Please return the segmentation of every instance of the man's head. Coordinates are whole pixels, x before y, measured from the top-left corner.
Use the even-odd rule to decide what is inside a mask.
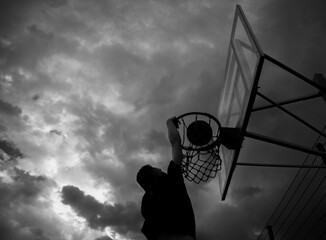
[[[152,167],[151,165],[145,165],[138,171],[136,179],[138,183],[146,192],[151,190],[151,189],[153,186],[161,176],[165,174],[161,169]]]

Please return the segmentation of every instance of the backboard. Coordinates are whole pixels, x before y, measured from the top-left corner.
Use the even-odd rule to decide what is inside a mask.
[[[246,130],[256,94],[259,77],[263,63],[263,53],[255,36],[240,6],[238,4],[236,8],[227,57],[224,78],[224,87],[222,91],[218,109],[217,118],[223,127],[234,128],[239,128],[240,134],[242,140]],[[223,201],[226,197],[227,193],[235,166],[241,149],[229,149],[221,144],[220,153],[222,161],[221,169],[218,174],[221,196]]]

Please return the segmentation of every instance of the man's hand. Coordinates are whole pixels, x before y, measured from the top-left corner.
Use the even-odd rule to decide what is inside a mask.
[[[176,117],[171,117],[173,118],[169,118],[166,123],[168,130],[168,134],[169,140],[171,144],[171,145],[175,143],[180,143],[181,145],[181,139],[178,130],[177,131],[178,125],[178,121]]]
[[[183,155],[182,156],[181,140],[179,132],[177,129],[178,127],[178,121],[176,117],[171,117],[173,118],[169,118],[166,123],[168,130],[168,134],[169,140],[171,144],[172,150],[172,159],[176,164],[181,166]]]

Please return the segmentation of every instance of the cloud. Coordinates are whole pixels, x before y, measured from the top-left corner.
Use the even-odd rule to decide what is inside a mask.
[[[40,95],[39,94],[35,94],[32,98],[34,101],[38,101],[40,99]]]
[[[243,224],[237,224],[239,221],[239,213],[230,208],[223,211],[219,212],[219,215],[213,215],[209,218],[207,218],[206,222],[207,223],[202,226],[201,225],[198,232],[197,230],[197,237],[200,239],[206,240],[214,238],[218,238],[223,239],[223,238],[236,239],[250,239],[245,236],[247,235],[244,227]],[[217,225],[216,220],[219,216],[230,216],[225,220],[228,222],[223,222],[223,225],[219,224],[220,225]],[[235,232],[234,229],[238,229]]]
[[[23,158],[24,155],[23,154],[19,148],[17,148],[13,142],[8,141],[4,139],[0,139],[0,150],[2,150],[9,158],[9,160],[15,160],[19,158]],[[0,156],[0,160],[2,157],[3,156]]]
[[[44,176],[38,175],[33,175],[23,170],[17,168],[9,169],[9,168],[5,171],[8,176],[8,180],[0,179],[0,189],[1,193],[0,200],[0,234],[3,239],[11,239],[15,240],[22,239],[53,239],[54,236],[58,237],[59,236],[63,237],[59,229],[59,224],[56,228],[52,224],[59,223],[56,217],[49,210],[49,202],[47,197],[56,185],[56,183]]]
[[[66,6],[68,4],[68,0],[45,0],[47,1],[44,1],[48,3],[50,7],[52,7],[56,8]]]
[[[8,114],[6,115],[16,116],[20,115],[22,113],[22,109],[9,103],[4,101],[0,99],[0,111],[3,113]]]
[[[53,39],[53,33],[48,33],[38,28],[38,26],[33,24],[34,25],[32,25],[27,28],[30,33],[33,34],[39,38],[46,41],[49,41]]]
[[[96,229],[102,229],[106,227],[110,227],[114,229],[119,233],[123,235],[134,234],[139,234],[139,232],[142,221],[139,208],[135,203],[131,202],[127,203],[123,205],[118,203],[113,205],[106,203],[103,204],[97,201],[93,196],[87,195],[82,191],[78,188],[73,186],[64,186],[62,189],[62,201],[64,204],[69,205],[76,211],[78,215],[86,219],[90,227]]]
[[[24,114],[22,108],[14,105],[9,102],[5,101],[4,101],[0,99],[0,117],[1,115],[0,122],[1,130],[2,134],[1,134],[3,139],[4,135],[4,134],[9,132],[13,130],[18,131],[23,131],[26,127],[26,119],[28,119],[28,116]],[[2,89],[1,82],[0,80],[0,82],[0,93]],[[12,99],[12,95],[10,98]],[[7,135],[6,138],[8,137]]]
[[[325,62],[319,60],[323,58],[321,53],[325,52],[325,44],[323,44],[326,35],[325,32],[326,21],[322,10],[325,6],[325,2],[321,1],[310,2],[289,0],[291,1],[268,1],[264,4],[260,5],[256,12],[258,19],[253,26],[257,26],[257,35],[267,53],[279,59],[302,73],[311,77],[313,73],[318,72],[325,68]]]
[[[154,152],[160,148],[169,146],[169,142],[168,142],[166,133],[159,131],[155,129],[150,129],[149,131],[144,134],[145,139],[144,142],[144,147],[148,149],[149,151]]]
[[[235,199],[250,198],[252,198],[256,195],[262,192],[263,190],[260,188],[256,186],[247,186],[242,188],[234,189],[232,193],[232,197]]]
[[[104,237],[100,237],[93,240],[114,240],[108,236],[102,236]]]
[[[9,188],[10,184],[8,185],[4,185],[5,189],[7,189],[8,193],[5,197],[7,199],[13,198],[7,202],[12,202],[14,198],[16,201],[20,201],[20,199],[24,199],[25,203],[29,202],[33,202],[41,193],[46,192],[51,188],[57,185],[53,181],[41,175],[37,176],[32,175],[25,171],[14,167],[12,177],[13,182],[13,186]]]

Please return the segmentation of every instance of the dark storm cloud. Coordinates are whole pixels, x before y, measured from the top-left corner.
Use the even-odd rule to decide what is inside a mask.
[[[159,109],[165,108],[178,100],[177,96],[180,86],[180,82],[184,81],[183,77],[177,77],[175,74],[179,64],[174,58],[174,56],[157,57],[161,53],[153,54],[153,59],[147,59],[141,54],[134,51],[132,47],[128,48],[122,43],[118,42],[112,46],[103,46],[98,48],[95,53],[98,57],[99,61],[97,64],[98,68],[106,75],[114,76],[114,79],[117,79],[118,83],[122,85],[121,92],[121,99],[135,105],[137,111],[139,111],[150,108],[148,111],[156,111]],[[132,41],[136,49],[138,42],[147,41],[145,40],[141,40],[137,39],[132,39]],[[177,58],[177,54],[170,53]],[[167,71],[169,72],[166,74],[161,74]]]
[[[39,28],[37,25],[32,25],[27,28],[30,33],[35,35],[37,37],[46,41],[48,41],[52,40],[54,36],[53,37],[53,33],[48,33],[40,29]]]
[[[20,57],[24,59],[29,55],[29,61],[33,62],[38,59],[35,49],[43,48],[44,52],[44,46],[39,45],[37,46],[33,46],[33,42],[25,38],[24,33],[25,29],[38,36],[48,40],[52,33],[47,33],[39,28],[35,25],[28,26],[31,20],[31,16],[40,18],[44,17],[45,9],[53,7],[58,7],[67,1],[57,1],[49,0],[45,1],[35,0],[19,1],[3,0],[0,5],[0,34],[2,42],[6,42],[8,46],[4,49],[1,49],[5,60],[10,59],[6,70],[11,67],[13,63],[17,63]],[[20,61],[20,63],[24,63],[28,66],[27,61]],[[27,51],[28,47],[35,51]],[[22,38],[25,40],[22,43]],[[34,54],[34,60],[32,57]]]
[[[49,237],[52,233],[62,235],[56,229],[49,225],[49,220],[44,219],[40,219],[39,213],[33,212],[35,205],[38,205],[38,210],[41,211],[48,204],[45,202],[38,202],[38,198],[44,194],[47,195],[50,189],[56,185],[53,181],[43,176],[36,176],[20,169],[14,168],[15,169],[9,170],[12,182],[5,182],[0,178],[0,234],[3,239],[8,239],[17,240],[22,239],[26,240],[33,239],[53,239]]]
[[[261,188],[252,186],[247,186],[249,187],[238,188],[240,189],[234,189],[232,193],[232,197],[235,199],[250,198],[254,197],[257,194],[261,193],[263,190]]]
[[[326,2],[321,0],[311,1],[297,1],[292,0],[288,1],[269,1],[258,9],[256,9],[258,18],[257,23],[257,35],[263,47],[267,53],[283,61],[303,74],[307,74],[310,78],[314,72],[324,72],[326,68],[326,64],[323,60],[323,56],[326,51],[325,41],[326,37],[326,20],[324,16],[324,10],[326,6]]]
[[[43,229],[36,227],[32,227],[30,230],[30,231],[34,236],[32,237],[35,237],[35,240],[51,240],[51,238],[47,237],[44,232]]]
[[[37,4],[43,1],[22,1],[24,2],[19,1],[3,0],[5,1],[1,1],[0,14],[0,23],[1,35],[4,36],[9,35],[16,30],[18,30],[17,28],[21,27],[21,25],[31,12],[35,6],[34,4]]]
[[[108,236],[102,236],[104,237],[100,237],[93,240],[114,240]]]
[[[65,6],[68,4],[68,0],[47,0],[43,1],[47,3],[48,4],[49,4],[50,7],[56,8],[60,7]]]
[[[0,99],[0,110],[1,112],[6,114],[9,115],[16,116],[21,114],[22,113],[22,109],[19,107],[15,106],[10,103],[7,102]]]
[[[56,129],[52,129],[52,131],[51,129],[49,133],[51,134],[55,134],[59,136],[62,136],[64,134],[62,132]]]
[[[175,76],[171,75],[169,76],[163,76],[154,86],[149,92],[150,94],[148,97],[146,105],[155,105],[155,107],[159,106],[163,107],[167,104],[172,104],[170,103],[176,101],[176,94],[177,90],[176,85],[176,81]]]
[[[144,146],[145,147],[152,152],[156,150],[158,149],[156,148],[160,148],[164,147],[169,146],[169,143],[167,139],[166,133],[159,131],[155,129],[150,129],[149,131],[145,133],[145,137]]]
[[[40,95],[38,94],[36,94],[32,97],[33,101],[38,101],[40,99]]]
[[[13,174],[12,178],[14,181],[14,185],[10,190],[8,195],[4,197],[8,199],[13,198],[9,202],[15,199],[15,201],[23,200],[25,203],[29,201],[31,202],[37,197],[44,191],[45,191],[49,188],[55,186],[55,183],[51,180],[44,176],[35,176],[23,170],[17,169],[18,168],[14,169],[14,176]]]
[[[132,139],[132,135],[127,133],[133,128],[128,118],[115,114],[103,104],[98,102],[94,102],[91,97],[87,96],[80,97],[78,96],[73,96],[70,100],[77,103],[68,106],[68,110],[78,118],[75,123],[75,131],[76,135],[82,138],[89,143],[87,151],[88,150],[91,156],[95,156],[95,153],[101,152],[105,147],[114,145],[117,149],[122,150],[128,149],[132,151],[134,149],[133,145],[138,143]],[[102,128],[102,135],[99,137],[101,128]]]
[[[85,195],[85,193],[78,188],[73,186],[64,186],[62,189],[62,203],[69,205],[76,211],[78,215],[86,219],[90,227],[97,229],[99,228],[102,229],[108,226],[113,228],[119,233],[123,235],[132,234],[138,234],[139,232],[142,220],[138,206],[132,202],[127,203],[123,205],[118,203],[113,205],[109,204],[103,204],[99,202],[93,197],[89,195]]]
[[[52,11],[57,11],[59,7],[63,7],[68,1],[55,1],[50,0],[42,1],[37,0],[17,1],[1,1],[0,16],[1,21],[0,26],[0,48],[1,56],[0,73],[17,75],[13,79],[13,84],[16,91],[20,89],[21,85],[25,86],[26,90],[30,90],[33,84],[37,88],[48,85],[42,81],[44,77],[39,71],[38,67],[42,58],[43,59],[57,53],[68,54],[71,56],[75,54],[78,43],[74,40],[61,35],[61,31],[57,34],[55,27],[60,28],[61,20],[60,16],[57,21]],[[17,76],[20,69],[30,71],[36,79],[41,81],[27,83],[20,80],[21,76]],[[65,11],[58,13],[63,19]]]
[[[206,240],[213,239],[238,239],[251,240],[256,239],[256,232],[262,228],[268,218],[277,202],[274,198],[278,195],[279,189],[268,188],[268,191],[261,189],[257,190],[250,187],[243,187],[241,191],[241,197],[234,195],[233,191],[229,191],[226,202],[220,202],[219,196],[217,196],[210,191],[199,191],[196,195],[192,194],[192,200],[195,207],[195,212],[198,217],[197,220],[197,238]],[[247,175],[242,176],[242,179],[249,176],[247,171]],[[214,178],[213,181],[217,181]]]
[[[215,115],[217,111],[217,105],[219,101],[219,96],[223,85],[220,80],[222,73],[222,67],[218,65],[217,71],[207,70],[204,69],[198,76],[198,86],[192,88],[184,94],[183,99],[181,100],[186,112],[197,111],[203,112],[207,112],[213,115]]]
[[[10,160],[14,160],[20,158],[22,158],[24,156],[20,149],[17,147],[16,147],[14,143],[6,140],[4,139],[0,139],[0,149],[8,155],[9,159]],[[1,154],[0,156],[0,160],[2,158]]]
[[[240,239],[247,240],[254,239],[252,235],[253,227],[257,222],[253,220],[254,218],[250,217],[250,212],[246,211],[248,210],[232,206],[224,205],[222,206],[217,206],[216,209],[212,209],[212,213],[208,216],[204,223],[202,223],[198,226],[197,237],[199,239],[207,240],[212,239]]]

